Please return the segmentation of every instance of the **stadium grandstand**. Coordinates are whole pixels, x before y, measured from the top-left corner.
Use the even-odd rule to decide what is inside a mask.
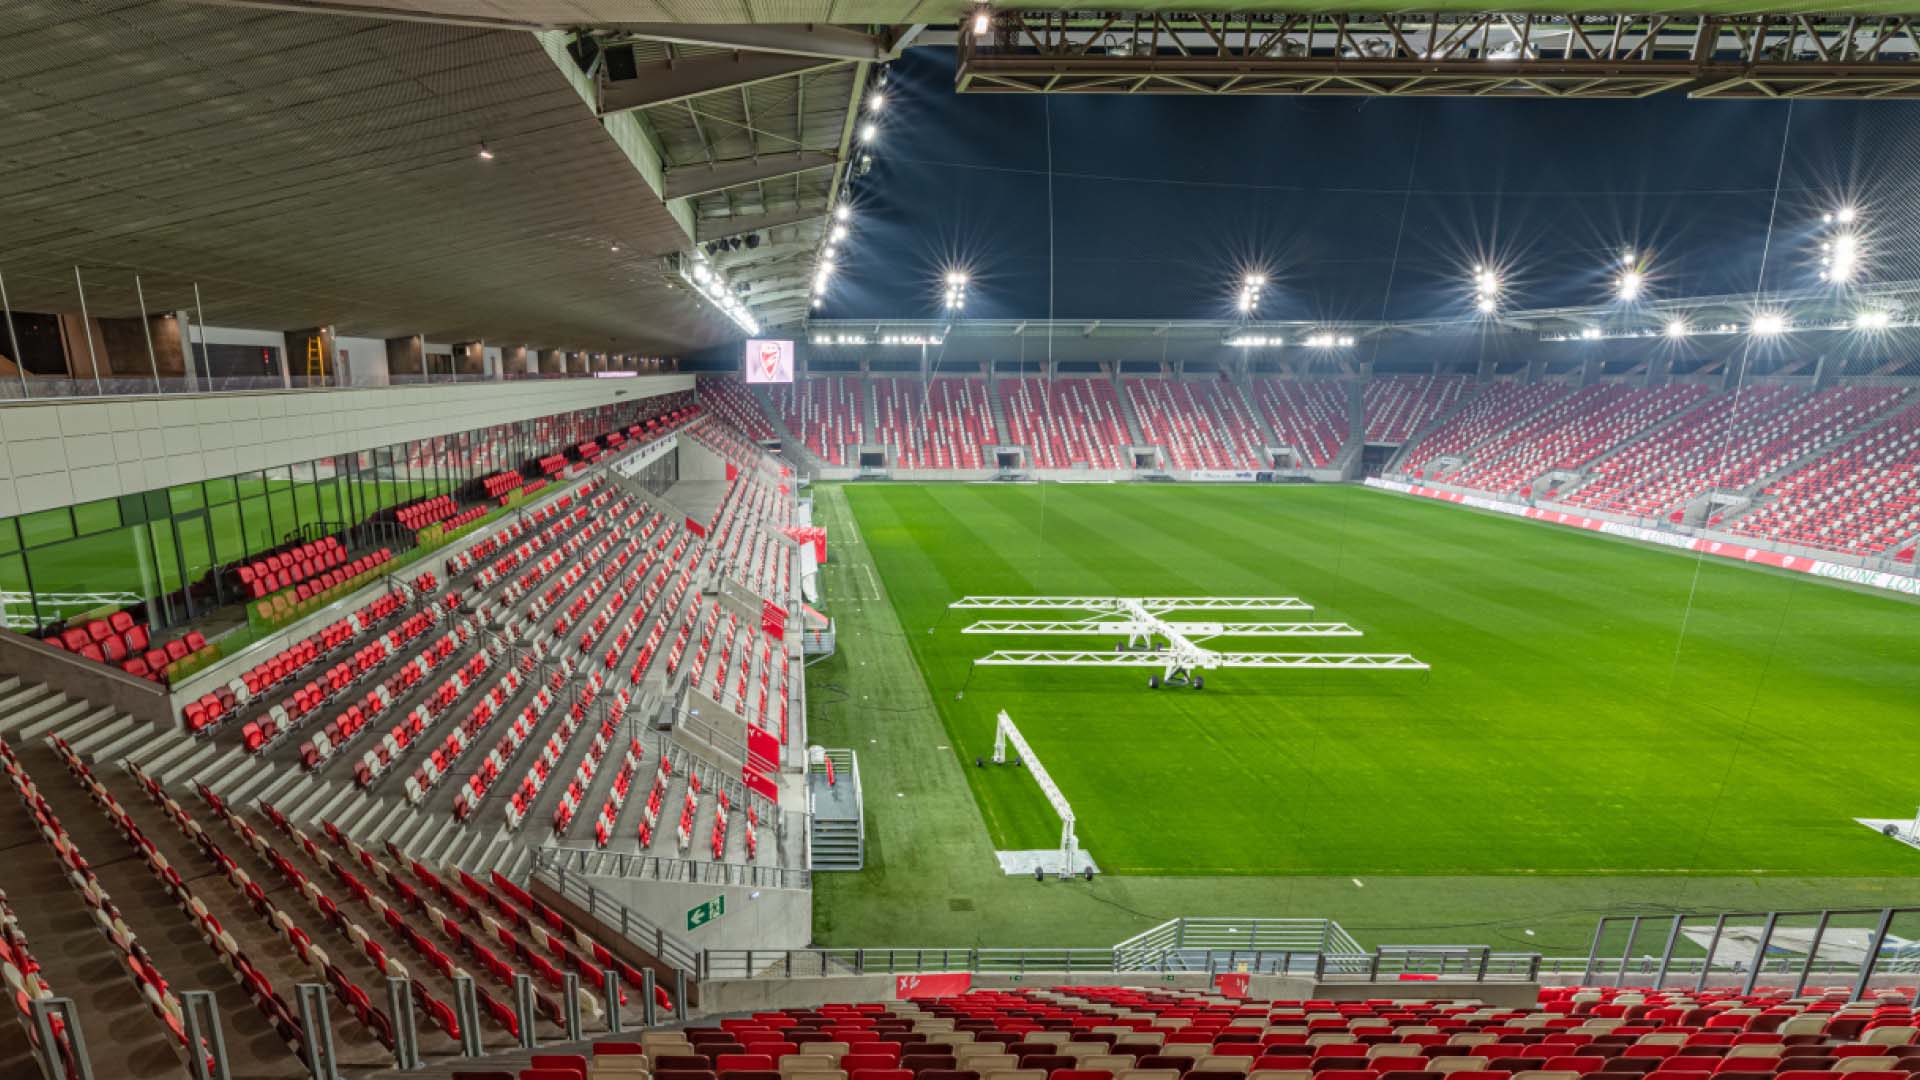
[[[1759,13],[1719,2],[1593,15],[1558,4],[1406,13],[1255,4],[1190,11],[905,4],[672,7],[610,0],[15,0],[0,19],[0,850],[0,1080],[1897,1080],[1920,1080],[1920,645],[1920,103],[1914,18],[1879,5]]]

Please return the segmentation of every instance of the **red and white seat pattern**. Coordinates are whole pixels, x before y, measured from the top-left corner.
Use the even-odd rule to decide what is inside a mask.
[[[1886,387],[1849,386],[1813,392],[1780,385],[1746,386],[1706,402],[1655,433],[1594,464],[1594,479],[1573,492],[1567,500],[1577,505],[1633,516],[1679,515],[1687,501],[1712,490],[1736,490],[1751,485],[1805,455],[1826,447],[1892,406],[1900,392]]]
[[[1031,449],[1035,468],[1059,469],[1074,468],[1121,469],[1130,467],[1124,447],[1131,442],[1110,380],[1072,377],[1054,378],[1023,377],[999,379],[998,389],[1003,401],[1011,442]]]
[[[1280,445],[1292,448],[1299,462],[1307,467],[1322,468],[1330,466],[1346,440],[1349,428],[1346,388],[1336,380],[1301,380],[1259,377],[1251,382],[1254,398]]]
[[[784,426],[804,443],[811,452],[831,466],[848,464],[848,447],[863,441],[861,398],[863,384],[858,378],[845,376],[809,376],[788,384],[777,384],[772,387],[774,403]]]
[[[1564,396],[1503,433],[1476,446],[1467,465],[1454,472],[1433,472],[1433,478],[1446,483],[1499,493],[1521,490],[1530,495],[1532,482],[1550,470],[1575,470],[1706,396],[1708,390],[1695,384],[1674,384],[1652,388],[1596,383]]]
[[[709,408],[714,416],[735,428],[750,440],[771,440],[777,436],[750,387],[735,376],[700,375],[697,381],[697,390],[701,402]]]
[[[1218,379],[1190,380],[1128,378],[1123,388],[1146,442],[1163,447],[1171,465],[1175,469],[1254,469],[1261,463],[1257,429],[1236,386]]]
[[[1465,406],[1441,423],[1410,450],[1406,462],[1407,471],[1417,477],[1427,475],[1430,463],[1446,457],[1461,457],[1478,444],[1508,429],[1528,416],[1565,396],[1571,390],[1566,383],[1543,383],[1495,382],[1480,388]]]
[[[1764,500],[1755,510],[1728,526],[1732,532],[1774,541],[1866,557],[1891,555],[1904,561],[1913,560],[1913,541],[1920,536],[1920,405],[1911,406],[1883,425],[1874,428],[1793,471],[1763,489]]]
[[[875,440],[888,448],[890,465],[899,469],[978,469],[986,466],[984,447],[996,442],[987,385],[980,379],[945,376],[929,378],[875,376],[871,381],[875,407]]]
[[[1366,383],[1363,399],[1366,419],[1366,438],[1369,443],[1405,443],[1457,403],[1470,388],[1471,378],[1461,375],[1375,377]]]

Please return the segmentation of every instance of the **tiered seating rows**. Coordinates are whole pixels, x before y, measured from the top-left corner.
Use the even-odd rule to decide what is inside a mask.
[[[939,375],[928,379],[882,376],[871,380],[875,400],[876,440],[890,448],[889,461],[898,469],[982,469],[985,446],[995,441],[992,429],[992,413],[986,385],[982,380]]]
[[[182,1003],[172,992],[167,981],[125,925],[122,916],[67,833],[6,741],[0,738],[0,761],[14,790],[35,822],[36,829],[61,861],[63,874],[79,893],[97,927],[123,957],[122,968],[134,982],[185,1062],[192,1053],[206,1054],[205,1046],[189,1048]]]
[[[1501,493],[1527,488],[1546,471],[1577,469],[1707,394],[1706,389],[1695,385],[1672,385],[1652,388],[1596,383],[1582,388],[1541,409],[1517,425],[1475,447],[1466,466],[1451,473],[1436,471],[1433,477],[1447,483]]]
[[[1457,403],[1471,386],[1470,377],[1458,375],[1438,376],[1392,376],[1370,379],[1365,386],[1363,401],[1365,408],[1367,441],[1374,443],[1405,443]]]
[[[1798,468],[1763,490],[1766,502],[1730,526],[1735,533],[1860,556],[1892,555],[1909,563],[1913,558],[1912,542],[1920,532],[1920,404],[1901,413],[1891,421]]]
[[[800,379],[791,384],[775,385],[772,392],[782,423],[816,455],[829,465],[847,465],[847,447],[863,439],[860,398],[861,384],[857,378],[842,376],[814,376]]]
[[[1255,400],[1280,444],[1290,447],[1307,467],[1323,468],[1331,465],[1346,439],[1348,409],[1343,385],[1333,380],[1301,380],[1261,378],[1252,383]]]
[[[1174,468],[1227,470],[1256,468],[1260,463],[1257,430],[1235,387],[1215,379],[1203,381],[1129,378],[1123,385],[1146,442],[1164,447]]]
[[[701,402],[710,407],[715,415],[752,440],[769,440],[775,438],[775,433],[749,387],[736,377],[700,375],[698,379],[697,387]]]
[[[1005,406],[1011,442],[1031,448],[1035,467],[1055,469],[1073,468],[1122,469],[1130,467],[1123,448],[1131,442],[1110,379],[1024,377],[999,380],[998,388]]]

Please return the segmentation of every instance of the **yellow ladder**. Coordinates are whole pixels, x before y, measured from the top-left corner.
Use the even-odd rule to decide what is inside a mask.
[[[321,336],[316,334],[307,338],[306,361],[306,377],[310,380],[317,378],[324,379],[327,374],[327,366]]]

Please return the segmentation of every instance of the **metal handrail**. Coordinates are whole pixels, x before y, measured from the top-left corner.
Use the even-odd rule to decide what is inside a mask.
[[[692,973],[699,961],[699,954],[686,942],[628,907],[561,865],[542,860],[542,849],[536,848],[530,876],[545,882],[564,898],[580,906],[596,920],[673,968]]]
[[[677,858],[647,854],[632,854],[554,845],[537,848],[536,862],[565,868],[570,873],[594,877],[745,886],[764,888],[804,889],[811,886],[811,872],[804,869],[725,861]]]
[[[1397,981],[1407,975],[1480,983],[1532,982],[1542,969],[1542,958],[1536,953],[1496,953],[1483,946],[1384,947],[1371,954],[1325,953],[1314,950],[1222,948],[1140,947],[1136,946],[1099,948],[1015,948],[945,947],[764,949],[708,949],[701,952],[699,972],[703,979],[756,979],[934,972],[964,972],[980,974],[1207,974],[1237,972],[1307,976],[1326,981],[1368,982]]]

